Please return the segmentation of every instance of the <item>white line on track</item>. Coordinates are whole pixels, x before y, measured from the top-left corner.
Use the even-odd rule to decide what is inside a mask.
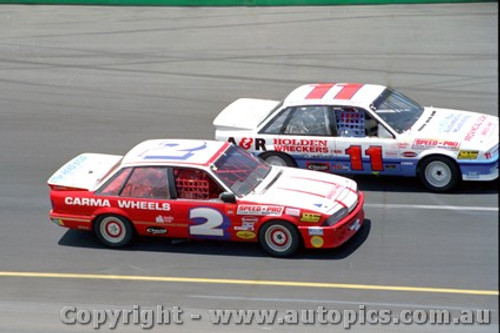
[[[420,205],[398,204],[369,204],[365,203],[364,207],[376,208],[399,209],[410,209],[433,210],[443,210],[466,211],[486,211],[499,212],[499,207],[475,206],[459,206],[437,205]]]
[[[307,303],[328,304],[351,305],[361,305],[385,307],[391,307],[407,309],[408,308],[431,309],[463,310],[464,309],[478,310],[480,309],[469,306],[463,306],[435,305],[414,304],[398,303],[374,302],[368,302],[362,301],[358,302],[337,300],[339,301],[329,300],[294,299],[284,298],[271,298],[249,297],[228,296],[216,295],[187,295],[191,298],[208,299],[230,300],[241,301],[241,300],[259,302],[275,302],[298,303]]]

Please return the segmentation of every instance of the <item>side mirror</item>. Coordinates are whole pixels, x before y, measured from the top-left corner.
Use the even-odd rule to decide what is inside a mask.
[[[223,192],[219,195],[219,199],[226,203],[236,203],[236,198],[234,194],[229,192]]]

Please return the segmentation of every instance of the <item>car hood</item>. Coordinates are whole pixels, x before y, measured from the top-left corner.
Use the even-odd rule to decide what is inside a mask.
[[[273,169],[269,176],[256,188],[255,192],[245,197],[244,200],[263,204],[278,205],[302,209],[330,215],[345,207],[350,211],[355,208],[358,202],[357,184],[353,180],[343,177],[325,173],[294,168],[282,167],[273,166]]]
[[[412,135],[413,137],[424,138],[439,140],[447,140],[449,145],[456,145],[456,147],[464,148],[489,146],[498,142],[498,117],[485,114],[471,112],[458,110],[426,107],[424,113],[420,118],[412,127],[408,134]]]

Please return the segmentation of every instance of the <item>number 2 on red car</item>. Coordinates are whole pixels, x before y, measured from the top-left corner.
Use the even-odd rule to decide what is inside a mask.
[[[206,237],[229,238],[229,234],[227,230],[230,224],[229,219],[225,216],[218,210],[213,208],[207,207],[199,207],[189,210],[189,220],[195,223],[189,226],[189,233],[193,236]]]

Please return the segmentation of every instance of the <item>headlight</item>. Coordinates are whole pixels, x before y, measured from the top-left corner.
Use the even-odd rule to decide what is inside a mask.
[[[348,210],[345,206],[338,211],[329,217],[325,222],[326,225],[331,226],[335,225],[337,223],[341,220],[348,215]]]

